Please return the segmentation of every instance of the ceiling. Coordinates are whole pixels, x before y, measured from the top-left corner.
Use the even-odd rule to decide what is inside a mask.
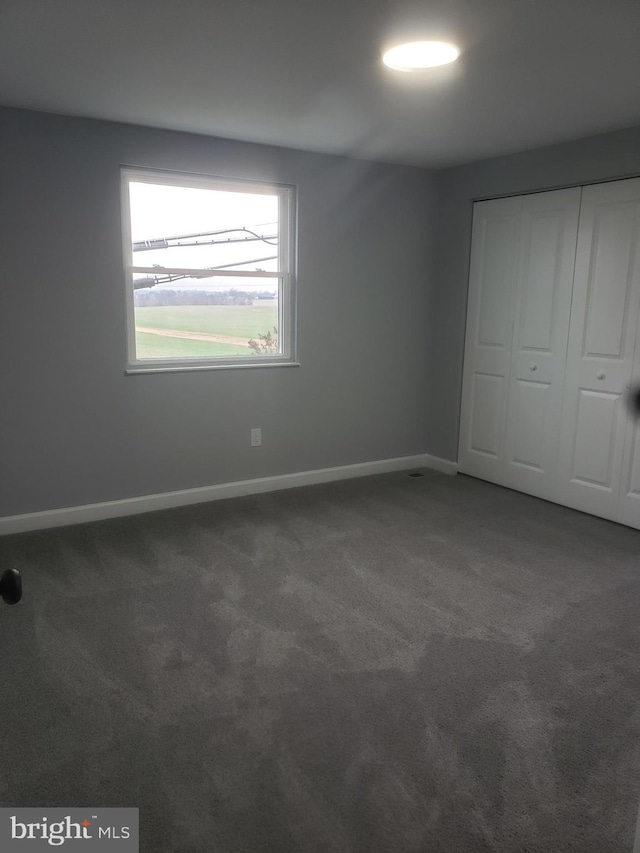
[[[401,163],[442,167],[640,124],[640,2],[636,0],[401,0],[0,0],[0,104],[58,113],[107,119]],[[379,62],[382,49],[405,39],[440,38],[458,43],[463,55],[453,66],[412,74],[393,73]]]

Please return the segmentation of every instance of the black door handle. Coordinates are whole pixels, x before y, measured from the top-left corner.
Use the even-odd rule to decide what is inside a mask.
[[[22,594],[22,579],[19,571],[15,569],[6,569],[0,578],[0,595],[6,604],[12,605],[16,604],[21,600]]]

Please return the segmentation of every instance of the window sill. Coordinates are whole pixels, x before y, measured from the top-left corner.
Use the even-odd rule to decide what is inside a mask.
[[[255,362],[244,364],[240,363],[214,364],[182,365],[134,366],[128,367],[125,371],[125,375],[137,375],[148,374],[220,370],[237,369],[243,369],[243,370],[255,368],[261,369],[270,368],[276,368],[301,367],[300,362],[294,361],[274,361],[270,362],[260,363]]]

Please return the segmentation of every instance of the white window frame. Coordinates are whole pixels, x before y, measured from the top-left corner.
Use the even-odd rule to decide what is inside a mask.
[[[126,286],[127,350],[127,373],[143,373],[282,366],[298,366],[296,359],[296,314],[295,295],[296,237],[296,188],[290,185],[149,169],[129,167],[121,167],[121,199],[123,234],[124,266]],[[199,272],[193,268],[159,267],[134,264],[132,246],[129,182],[141,182],[172,186],[180,186],[243,193],[277,195],[279,215],[278,272],[230,270],[206,270],[208,276],[255,278],[278,282],[278,336],[281,353],[258,356],[215,356],[204,358],[138,359],[136,352],[134,293],[133,274],[138,273],[158,274]]]

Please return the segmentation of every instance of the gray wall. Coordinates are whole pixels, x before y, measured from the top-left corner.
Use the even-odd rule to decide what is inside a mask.
[[[470,242],[473,200],[635,176],[640,175],[640,127],[449,169],[438,173],[438,235],[437,286],[429,319],[431,324],[431,344],[427,398],[429,402],[427,446],[431,454],[450,460],[457,460],[457,452]]]
[[[5,109],[0,112],[0,516],[426,452],[428,406],[426,394],[429,317],[434,286],[435,176],[427,170],[390,166],[125,125]],[[119,170],[121,163],[297,184],[299,192],[298,368],[249,369],[125,376],[125,312],[120,220]],[[263,448],[249,447],[249,428],[263,427]]]

